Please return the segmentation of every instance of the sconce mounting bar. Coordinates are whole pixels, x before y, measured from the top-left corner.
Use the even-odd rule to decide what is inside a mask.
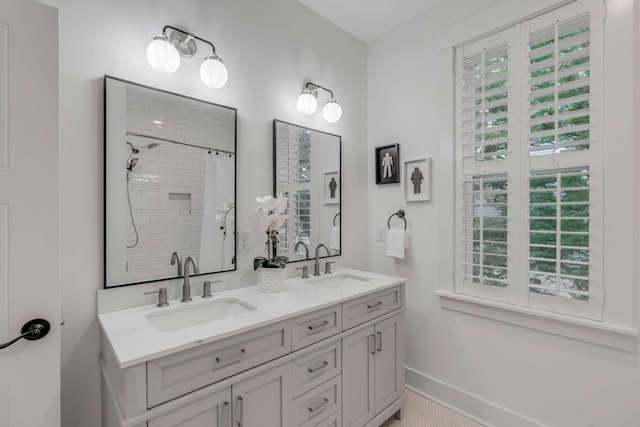
[[[306,88],[304,89],[309,89],[309,85],[311,85],[315,87],[316,88],[312,90],[314,91],[317,91],[318,89],[322,89],[330,93],[331,98],[334,98],[333,92],[329,89],[319,85],[311,82],[307,82],[304,87]]]
[[[165,25],[162,31],[164,35],[167,35],[166,32],[167,29],[171,29],[172,31],[176,31],[185,35],[186,37],[179,41],[178,43],[187,45],[191,39],[195,39],[207,44],[211,46],[213,52],[215,55],[216,51],[215,46],[209,41],[201,38],[193,34],[188,32],[169,25]],[[192,57],[195,53],[195,45],[194,43],[192,53],[188,52],[187,54],[183,54],[183,56],[187,56]],[[182,52],[179,48],[179,51],[182,55]]]

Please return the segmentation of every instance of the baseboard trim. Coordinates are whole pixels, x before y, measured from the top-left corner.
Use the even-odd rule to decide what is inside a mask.
[[[407,388],[459,413],[487,427],[498,426],[523,427],[545,427],[543,424],[475,395],[410,368],[406,366],[405,371]]]

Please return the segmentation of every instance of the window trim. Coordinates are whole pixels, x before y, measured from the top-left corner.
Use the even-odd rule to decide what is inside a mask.
[[[446,290],[440,290],[435,293],[439,296],[441,308],[477,316],[570,338],[629,352],[637,352],[639,330],[615,325],[530,308],[456,293]]]
[[[486,318],[627,351],[637,351],[638,344],[636,282],[640,271],[634,266],[640,261],[635,238],[639,235],[637,213],[640,209],[640,202],[615,193],[616,186],[624,178],[628,181],[628,170],[635,170],[639,156],[629,156],[623,149],[632,149],[636,136],[635,124],[636,113],[634,93],[625,82],[633,81],[636,70],[629,61],[632,47],[619,48],[634,37],[633,1],[605,2],[605,39],[604,50],[607,55],[603,84],[607,95],[604,102],[604,138],[609,146],[603,167],[607,173],[603,191],[607,198],[604,227],[604,272],[603,283],[607,291],[603,322],[585,320],[524,307],[517,307],[455,293],[456,219],[453,214],[456,209],[456,168],[455,145],[456,141],[455,114],[455,84],[455,46],[486,36],[571,2],[565,1],[544,0],[517,10],[507,4],[489,8],[481,14],[462,21],[444,30],[438,44],[438,98],[441,103],[438,114],[439,161],[448,167],[437,168],[437,178],[440,184],[437,196],[439,200],[437,240],[440,248],[437,263],[437,281],[441,286],[437,293],[442,308]],[[630,190],[634,195],[638,188],[638,175],[633,174]],[[590,7],[603,7],[602,2],[592,1]],[[620,250],[626,252],[629,257],[619,257]]]

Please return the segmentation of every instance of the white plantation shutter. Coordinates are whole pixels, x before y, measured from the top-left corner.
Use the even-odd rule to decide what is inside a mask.
[[[603,289],[602,284],[602,214],[603,210],[602,131],[602,18],[586,11],[584,2],[577,2],[457,49],[458,187],[458,251],[456,292],[596,320],[602,320]]]
[[[508,59],[507,46],[501,46],[488,50],[484,49],[478,54],[469,58],[465,58],[463,64],[464,70],[462,87],[463,103],[463,156],[465,164],[472,163],[478,160],[491,160],[507,158],[508,128],[507,106],[508,92]]]
[[[289,217],[279,231],[279,242],[278,253],[290,257],[297,241],[302,241],[308,244],[310,233],[310,207],[311,165],[311,154],[310,133],[308,129],[300,128],[294,131],[290,126],[280,128],[279,143],[275,153],[276,171],[285,171],[276,175],[276,184],[283,192],[288,199],[287,213]],[[291,218],[298,218],[294,222]]]
[[[296,242],[301,241],[308,245],[310,244],[311,224],[311,194],[310,190],[302,190],[295,193],[294,201],[295,207],[295,215],[296,221],[294,225],[295,229]],[[304,254],[304,249],[300,247],[300,254]]]
[[[528,99],[528,119],[529,181],[527,190],[529,195],[528,297],[528,305],[532,307],[602,321],[604,297],[602,279],[603,181],[602,158],[603,149],[602,128],[602,83],[603,65],[602,20],[593,9],[590,14],[579,13],[574,5],[551,17],[543,16],[532,21],[529,40]]]
[[[529,84],[530,92],[530,129],[529,148],[532,155],[541,155],[589,148],[590,50],[590,28],[589,15],[566,23],[558,22],[552,27],[531,36],[529,44],[530,48]]]
[[[508,195],[507,180],[505,175],[498,176],[481,176],[465,180],[463,187],[463,279],[465,283],[502,287],[506,287],[508,278],[507,261],[508,250],[507,241]],[[477,293],[472,289],[468,290],[472,293]]]
[[[463,293],[513,303],[516,293],[511,284],[508,261],[518,249],[512,243],[514,234],[509,219],[511,205],[519,200],[519,196],[508,191],[514,183],[513,178],[519,164],[515,135],[518,131],[515,125],[519,120],[517,97],[518,90],[513,91],[520,79],[519,73],[518,30],[513,28],[465,46],[457,52],[457,62],[461,67],[458,85],[460,95],[459,112],[460,167],[458,176],[461,184],[459,215],[461,222],[458,238],[461,248],[459,255],[459,282]]]
[[[531,292],[546,295],[577,299],[585,301],[589,298],[589,171],[584,169],[575,171],[556,171],[540,173],[532,176],[530,180],[530,200],[529,287]]]

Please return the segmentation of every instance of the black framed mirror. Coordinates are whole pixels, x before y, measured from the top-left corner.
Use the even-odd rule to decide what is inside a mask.
[[[106,75],[104,79],[105,99],[105,288],[175,278],[181,275],[182,263],[190,256],[197,260],[200,274],[236,270],[235,210],[236,190],[236,136],[237,114],[236,109],[145,86]]]
[[[273,123],[274,194],[283,193],[288,199],[288,218],[280,233],[279,254],[287,256],[290,262],[303,260],[314,257],[314,249],[321,243],[328,247],[330,256],[337,256],[341,254],[341,190],[342,186],[341,173],[341,136],[335,135],[275,119]],[[323,257],[328,255],[322,249],[319,253]]]

